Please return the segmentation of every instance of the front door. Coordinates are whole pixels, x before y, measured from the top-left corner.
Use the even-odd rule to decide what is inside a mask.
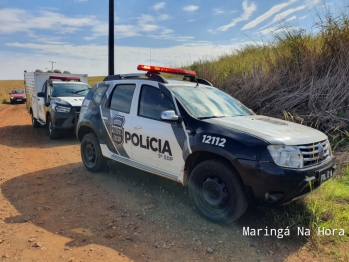
[[[182,125],[175,122],[166,122],[161,120],[161,112],[168,110],[172,110],[176,111],[172,99],[167,96],[156,86],[142,85],[139,94],[139,102],[137,106],[137,110],[134,114],[132,121],[132,133],[130,137],[126,137],[126,140],[131,140],[133,147],[133,158],[137,161],[149,166],[165,171],[171,177],[175,179],[179,177],[183,171],[184,163],[182,150],[185,140],[185,134]]]
[[[37,97],[38,105],[38,116],[41,121],[46,122],[46,111],[45,102],[47,98],[47,83],[45,80],[41,93],[42,91],[45,95],[45,97]]]

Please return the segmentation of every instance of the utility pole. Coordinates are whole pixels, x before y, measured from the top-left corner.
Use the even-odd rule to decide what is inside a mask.
[[[53,63],[57,63],[53,61],[49,61],[51,64],[52,62],[52,72],[53,70]]]
[[[109,64],[108,71],[108,75],[114,75],[114,0],[109,0],[109,32],[108,51],[108,66]]]

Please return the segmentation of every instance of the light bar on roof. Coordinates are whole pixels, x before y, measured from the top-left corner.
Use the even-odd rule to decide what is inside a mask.
[[[49,76],[49,79],[57,79],[63,81],[80,81],[80,78],[76,76]]]
[[[156,66],[142,65],[138,65],[137,70],[156,72],[161,73],[159,72],[165,73],[182,75],[189,76],[196,76],[196,72],[194,71],[181,69],[171,68]]]

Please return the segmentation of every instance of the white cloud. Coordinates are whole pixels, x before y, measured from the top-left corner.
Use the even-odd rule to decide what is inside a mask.
[[[283,28],[277,27],[272,27],[270,28],[269,28],[259,31],[260,34],[265,35],[275,34],[284,32],[288,32],[292,31],[297,30],[300,28],[298,27],[281,27]]]
[[[8,52],[0,51],[0,60],[9,62],[4,63],[0,63],[0,79],[23,79],[23,70],[32,71],[39,68],[44,69],[51,65],[47,62],[50,60],[56,61],[55,67],[64,70],[68,70],[74,73],[86,73],[92,76],[106,75],[108,71],[107,67],[108,61],[108,48],[104,45],[89,45],[83,46],[62,45],[57,48],[57,45],[48,45],[28,43],[24,44],[18,43],[10,43],[6,46],[16,47],[18,52]],[[200,59],[216,58],[217,56],[226,54],[243,45],[243,43],[232,45],[215,45],[205,42],[200,42],[195,44],[189,44],[174,46],[166,48],[152,48],[151,54],[152,64],[161,66],[178,67],[189,64]],[[149,54],[149,48],[119,46],[115,46],[115,73],[127,73],[136,72],[136,66],[139,64],[148,64],[150,59]],[[28,51],[33,52],[28,55]]]
[[[169,18],[171,17],[167,14],[161,14],[156,18],[160,21],[163,21],[171,19]]]
[[[223,10],[216,8],[218,9],[213,9],[213,13],[214,15],[218,15],[224,13],[224,11]]]
[[[285,19],[285,23],[287,23],[291,21],[293,21],[297,19],[297,17],[298,16],[294,15],[293,16],[289,18],[286,20]]]
[[[165,2],[160,2],[156,4],[153,6],[153,9],[158,11],[159,10],[165,8],[166,4]]]
[[[26,11],[22,9],[4,8],[6,9],[0,9],[0,33],[6,34],[10,34],[18,32],[26,32],[37,29],[48,30],[52,31],[52,29],[59,32],[63,34],[72,33],[78,30],[83,27],[89,26],[93,26],[99,23],[95,16],[74,17],[70,17],[49,11],[45,11],[41,10],[33,14],[30,14]]]
[[[308,6],[304,5],[301,5],[301,6],[294,8],[289,9],[283,12],[276,15],[272,21],[272,23],[274,23],[278,22],[282,20],[291,14],[298,11],[305,9]]]
[[[285,3],[279,4],[274,6],[265,13],[261,15],[252,21],[246,24],[242,29],[243,30],[253,28],[262,22],[276,13],[277,13],[282,9],[293,3],[297,1],[298,0],[290,0],[290,1]]]
[[[155,20],[153,16],[149,15],[140,14],[142,15],[136,19],[138,19],[138,23],[145,23],[154,22]]]
[[[248,0],[244,0],[242,4],[244,12],[241,16],[238,17],[233,19],[229,24],[220,27],[216,30],[222,31],[226,31],[230,28],[235,26],[238,22],[240,22],[248,20],[253,13],[253,12],[257,10],[257,8],[255,4],[253,2],[249,5],[247,1]]]
[[[200,8],[198,6],[190,5],[191,6],[187,6],[183,7],[183,10],[187,12],[193,12],[198,10]]]

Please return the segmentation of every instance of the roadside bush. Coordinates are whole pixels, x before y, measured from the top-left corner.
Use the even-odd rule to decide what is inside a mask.
[[[331,137],[341,141],[348,138],[344,131],[349,129],[349,16],[344,12],[336,16],[327,9],[323,15],[318,14],[318,21],[315,26],[319,30],[316,35],[307,33],[301,29],[289,29],[285,25],[281,33],[276,34],[273,43],[261,45],[250,45],[229,55],[218,58],[212,61],[206,60],[195,62],[190,68],[197,71],[199,76],[207,79],[219,88],[229,93],[259,114],[277,117],[283,117],[289,120],[305,124],[321,130]]]

